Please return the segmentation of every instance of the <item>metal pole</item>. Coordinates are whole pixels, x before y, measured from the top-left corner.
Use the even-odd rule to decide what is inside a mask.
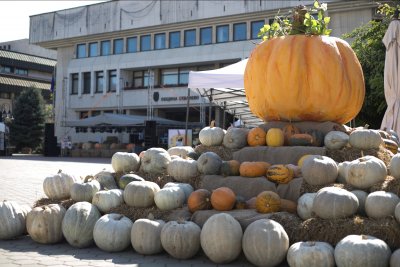
[[[212,120],[213,120],[212,117],[212,108],[213,92],[213,88],[210,89],[209,104],[209,121],[208,125],[210,125]]]
[[[186,115],[185,128],[185,144],[186,146],[190,145],[188,143],[188,127],[189,113],[190,97],[190,88],[188,88],[187,97]]]
[[[223,104],[223,120],[222,127],[220,128],[225,128],[225,124],[226,114],[226,101],[224,101]]]

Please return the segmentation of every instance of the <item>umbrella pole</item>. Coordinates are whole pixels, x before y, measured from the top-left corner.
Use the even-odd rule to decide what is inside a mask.
[[[185,144],[186,146],[190,145],[188,143],[188,125],[189,113],[190,97],[190,88],[188,88],[187,99],[186,113],[185,130]]]

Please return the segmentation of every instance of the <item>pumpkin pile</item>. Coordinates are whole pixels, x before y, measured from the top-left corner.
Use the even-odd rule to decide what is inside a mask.
[[[269,39],[258,45],[251,54],[245,71],[244,82],[250,109],[267,123],[252,129],[231,127],[226,131],[213,123],[199,132],[200,145],[196,147],[150,148],[139,155],[119,151],[112,156],[111,163],[114,172],[104,171],[80,180],[62,171],[44,180],[43,189],[49,200],[39,202],[48,204],[30,208],[11,201],[0,202],[0,239],[10,239],[28,233],[35,242],[49,244],[66,240],[72,247],[83,248],[94,244],[103,250],[111,252],[124,250],[131,246],[138,254],[149,255],[165,252],[177,259],[189,259],[202,250],[209,259],[218,264],[230,263],[239,257],[242,252],[248,261],[257,266],[277,266],[285,261],[290,266],[394,266],[400,266],[400,168],[399,137],[395,132],[360,128],[353,129],[343,125],[354,118],[361,108],[365,93],[362,69],[354,53],[345,41],[333,37],[313,35],[315,29],[327,32],[326,24],[330,21],[323,15],[324,8],[315,0],[318,16],[316,20],[301,8],[295,11],[294,25],[298,22],[306,28],[290,28],[291,36],[278,36],[267,27]],[[309,35],[297,35],[306,31]],[[68,207],[57,203],[69,203]]]

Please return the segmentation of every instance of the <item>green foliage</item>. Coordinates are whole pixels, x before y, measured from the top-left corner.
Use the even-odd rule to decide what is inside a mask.
[[[361,111],[356,119],[356,124],[359,125],[369,124],[372,128],[379,129],[387,106],[384,94],[384,73],[385,55],[386,49],[382,41],[394,12],[395,7],[385,4],[378,9],[383,16],[382,21],[372,21],[354,30],[350,33],[344,35],[343,37],[352,39],[351,45],[359,60],[363,70],[365,80],[366,92],[365,100]]]
[[[277,15],[271,25],[265,24],[258,34],[258,36],[265,40],[276,37],[290,35],[298,34],[313,35],[328,35],[331,33],[331,29],[328,29],[328,25],[330,21],[330,17],[326,17],[325,13],[327,10],[327,3],[320,4],[319,1],[315,0],[312,8],[308,9],[304,6],[300,6],[294,9],[293,14],[289,14],[284,17]],[[290,15],[293,18],[289,18]]]
[[[23,91],[16,100],[15,107],[13,111],[14,121],[10,125],[10,135],[11,143],[16,146],[17,151],[20,151],[24,147],[29,147],[34,150],[42,145],[44,130],[45,115],[44,112],[44,100],[39,90],[34,88],[30,88]]]

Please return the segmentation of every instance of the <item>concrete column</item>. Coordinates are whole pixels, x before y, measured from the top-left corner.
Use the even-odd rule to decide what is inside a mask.
[[[108,74],[107,70],[103,70],[103,95],[106,95],[107,93],[108,83],[109,77],[108,79]]]
[[[79,72],[78,77],[78,96],[80,97],[82,96],[83,88],[84,77],[83,74],[84,74],[83,72]]]
[[[94,94],[96,83],[96,73],[97,72],[93,71],[91,73],[91,82],[90,95],[93,96],[94,96]]]
[[[121,87],[123,86],[122,83],[121,79],[120,81],[121,75],[121,71],[122,70],[118,69],[116,71],[116,77],[117,81],[116,88],[116,95],[119,96],[120,94]]]

